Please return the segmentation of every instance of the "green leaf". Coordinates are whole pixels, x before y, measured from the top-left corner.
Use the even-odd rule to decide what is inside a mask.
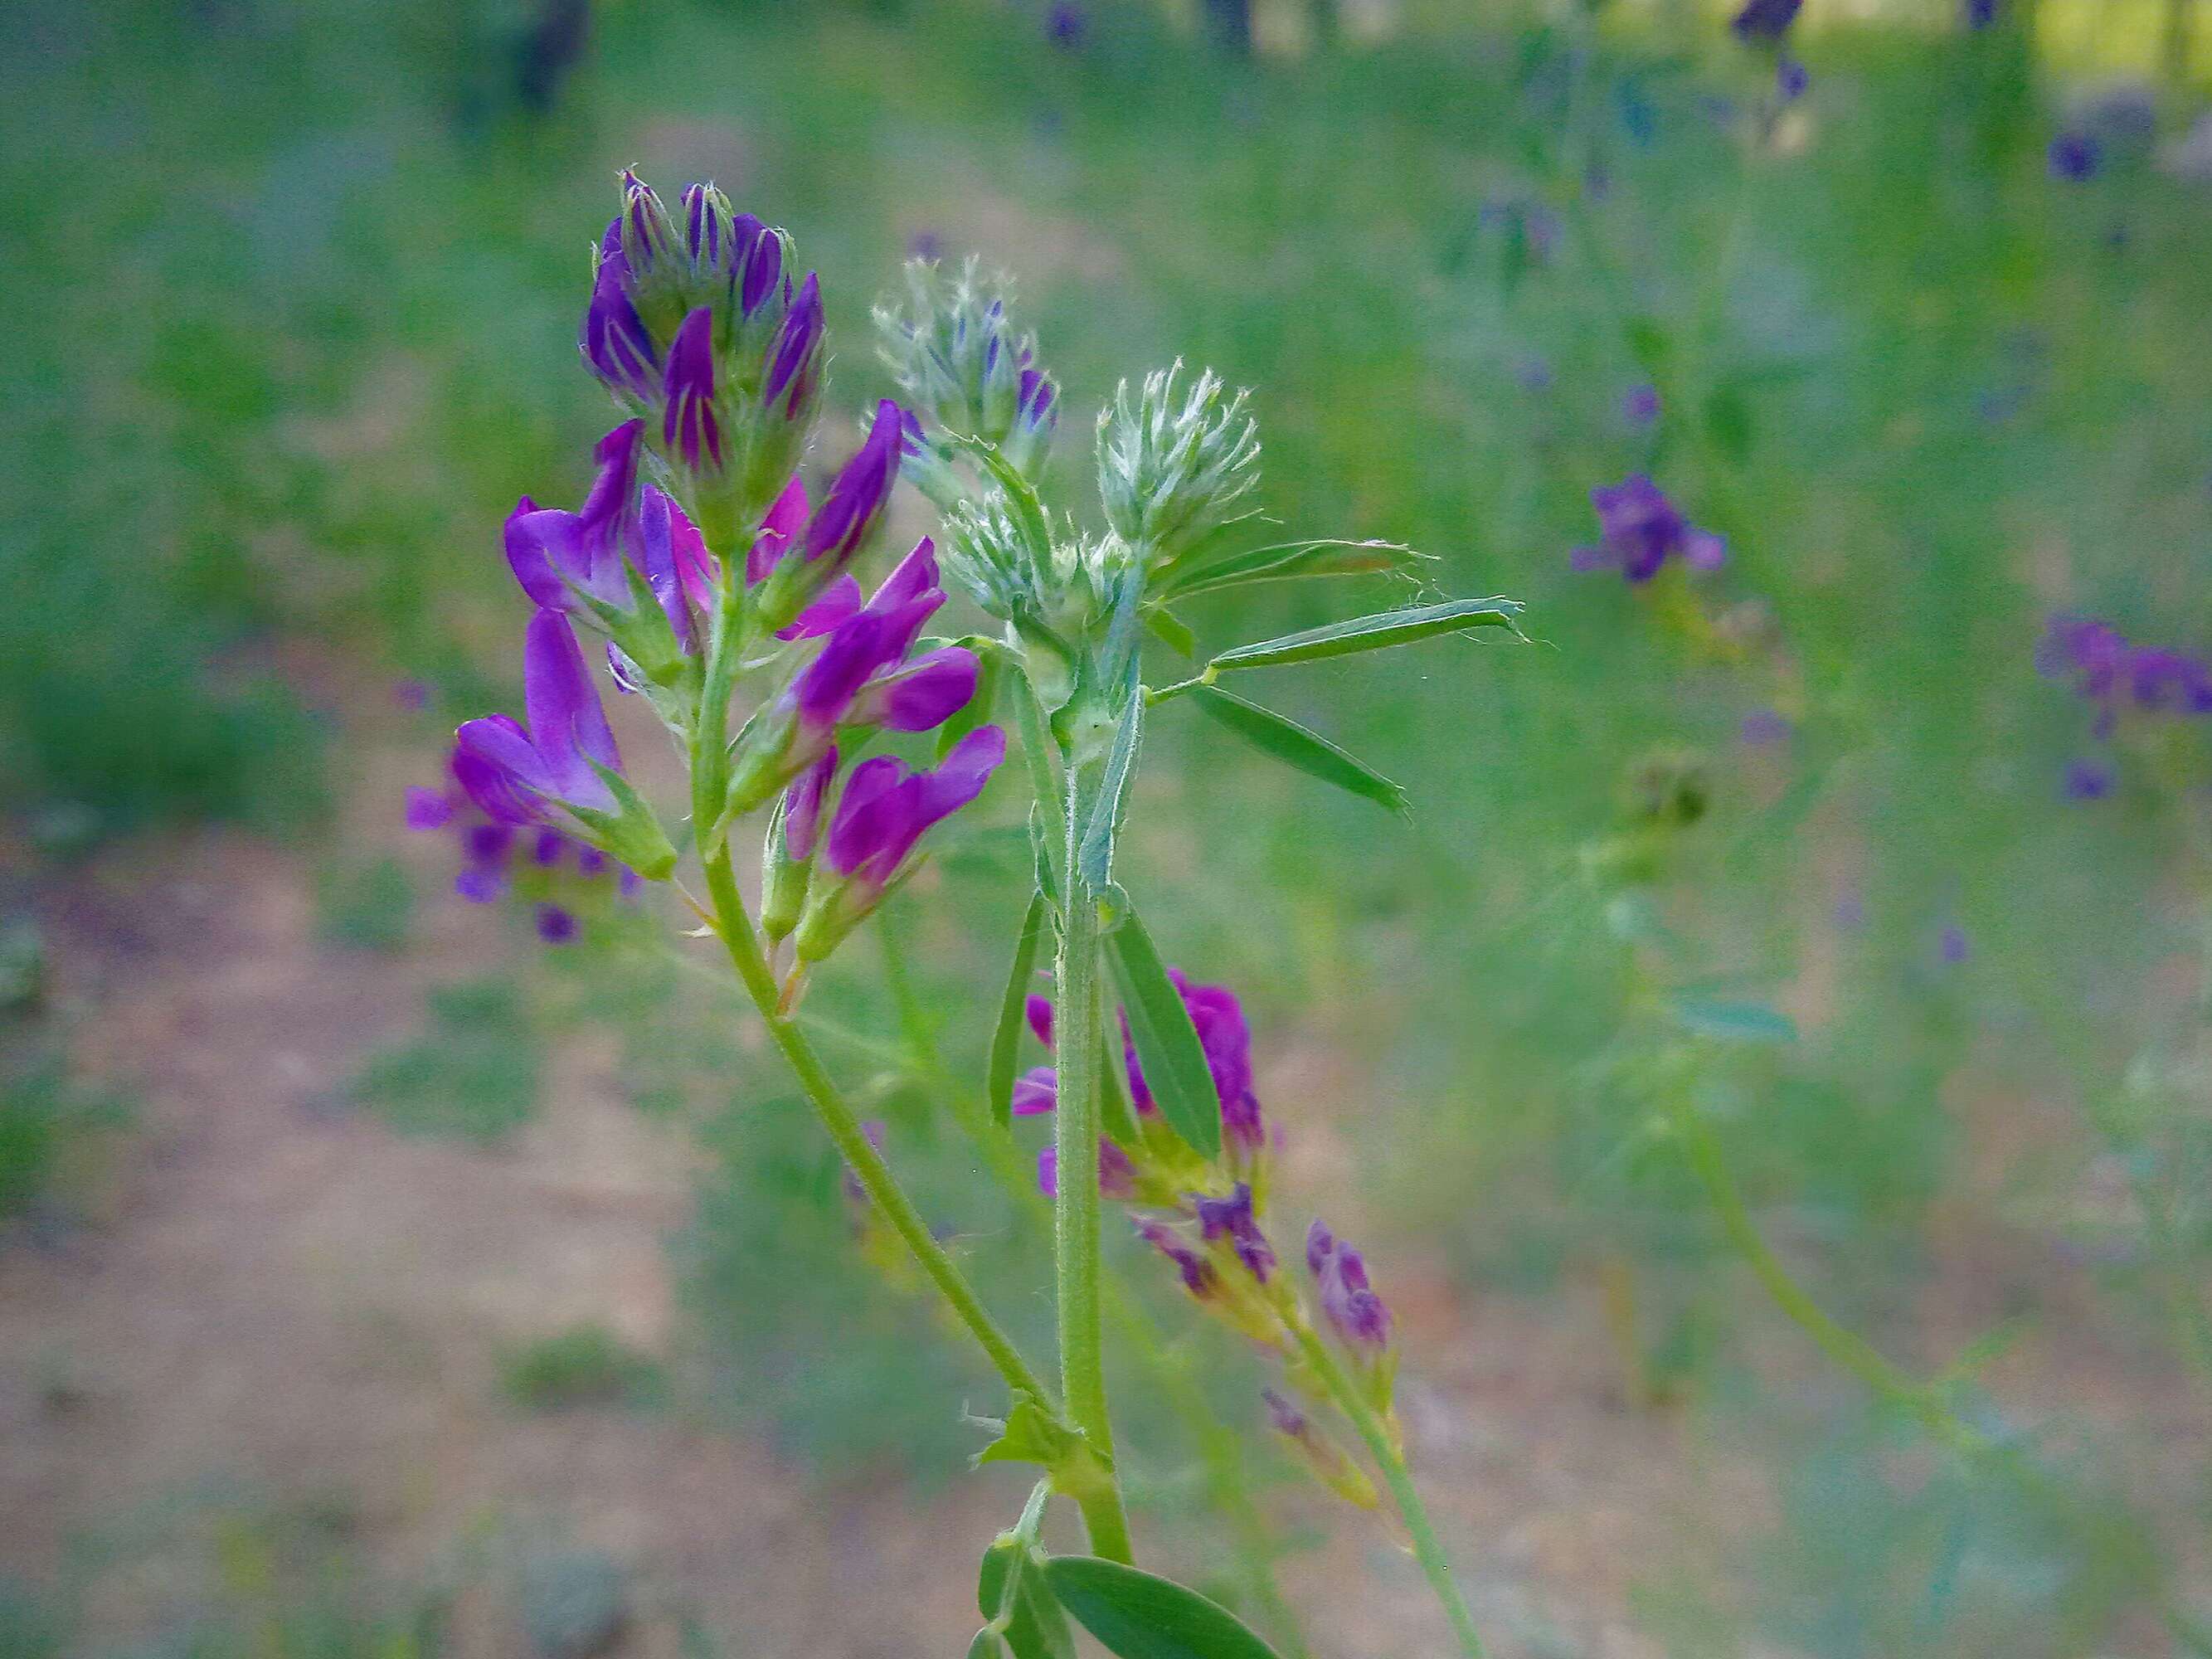
[[[1011,1652],[1010,1645],[1000,1635],[986,1626],[976,1632],[967,1652],[967,1659],[1006,1659]]]
[[[1403,788],[1322,736],[1282,715],[1215,687],[1197,685],[1188,694],[1204,714],[1270,757],[1291,767],[1402,815],[1408,810]]]
[[[1401,544],[1374,540],[1358,541],[1328,538],[1269,545],[1231,554],[1200,568],[1181,571],[1168,582],[1166,591],[1172,597],[1181,598],[1261,581],[1402,570],[1429,557]]]
[[[1045,1582],[1061,1605],[1119,1659],[1278,1659],[1273,1648],[1219,1604],[1170,1581],[1098,1557],[1066,1556],[1049,1559],[1042,1568]]]
[[[1132,1037],[1147,1085],[1168,1125],[1205,1158],[1214,1159],[1220,1152],[1220,1103],[1204,1050],[1188,1010],[1141,921],[1133,909],[1109,938],[1109,953]]]
[[[1144,697],[1132,694],[1127,699],[1090,818],[1084,827],[1078,849],[1078,872],[1083,888],[1094,896],[1103,895],[1110,884],[1115,842],[1126,810],[1127,796],[1141,739],[1141,723]]]
[[[1213,658],[1210,666],[1218,671],[1252,668],[1324,659],[1348,653],[1401,646],[1439,635],[1478,627],[1513,627],[1512,617],[1522,608],[1517,602],[1495,597],[1480,599],[1460,599],[1356,617],[1272,640],[1235,647]]]
[[[1073,1659],[1075,1644],[1066,1618],[1041,1576],[1042,1560],[1018,1535],[1002,1534],[983,1554],[979,1572],[977,1595],[979,1611],[987,1620],[997,1621],[1003,1607],[1007,1615],[1003,1638],[1016,1659]],[[1005,1605],[1011,1575],[1013,1601],[1010,1608]]]
[[[1695,1034],[1727,1041],[1785,1043],[1796,1041],[1798,1033],[1793,1021],[1778,1011],[1759,1002],[1678,996],[1670,1000],[1669,1012],[1679,1024]]]
[[[1020,1035],[1025,1024],[1025,1008],[1048,902],[1041,890],[1034,893],[1025,913],[990,1047],[987,1073],[987,1096],[993,1121],[1003,1131],[1011,1126],[1011,1098],[1015,1076]]]
[[[1184,659],[1194,660],[1199,653],[1196,636],[1188,625],[1164,606],[1156,605],[1144,612],[1146,628]]]

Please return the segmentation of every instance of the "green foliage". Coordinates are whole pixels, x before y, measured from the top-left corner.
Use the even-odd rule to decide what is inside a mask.
[[[1100,1558],[1073,1556],[1052,1558],[1042,1568],[1045,1583],[1059,1602],[1118,1659],[1277,1659],[1272,1648],[1230,1613],[1206,1598],[1170,1580]]]
[[[536,1110],[541,1054],[518,987],[509,981],[486,978],[436,989],[427,999],[430,1028],[424,1035],[371,1058],[349,1085],[350,1097],[403,1133],[441,1135],[487,1143],[498,1141],[522,1125]]]
[[[666,1394],[667,1378],[659,1362],[630,1348],[602,1326],[581,1324],[554,1335],[506,1350],[497,1359],[501,1393],[516,1405],[535,1411],[556,1411],[599,1407],[649,1407],[661,1403]]]

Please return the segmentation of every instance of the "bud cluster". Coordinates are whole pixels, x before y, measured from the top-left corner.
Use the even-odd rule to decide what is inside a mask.
[[[979,281],[977,260],[969,258],[957,276],[947,276],[933,259],[914,259],[904,268],[909,295],[905,308],[880,304],[874,312],[884,359],[915,416],[913,441],[921,471],[933,459],[942,467],[951,465],[948,440],[964,439],[991,445],[1013,470],[1034,482],[1048,453],[1058,410],[1058,388],[1036,364],[1036,341],[1030,334],[1014,335],[1007,320],[1004,286]]]
[[[787,238],[750,215],[738,214],[712,185],[692,185],[672,216],[652,188],[626,172],[622,208],[594,250],[592,295],[579,341],[587,365],[619,401],[640,415],[655,455],[713,541],[724,542],[739,524],[757,521],[799,460],[820,388],[825,328],[817,280],[811,272],[793,290]]]
[[[1247,501],[1258,483],[1259,441],[1255,421],[1245,411],[1248,392],[1231,392],[1209,369],[1182,389],[1180,362],[1146,376],[1134,393],[1126,380],[1098,421],[1097,451],[1100,490],[1108,524],[1149,568],[1164,568],[1198,551],[1212,534],[1257,512]]]
[[[1264,1120],[1254,1086],[1249,1030],[1238,998],[1224,987],[1198,984],[1170,970],[1197,1033],[1221,1108],[1221,1152],[1217,1161],[1202,1158],[1167,1125],[1146,1082],[1124,1015],[1122,1066],[1109,1068],[1107,1132],[1098,1146],[1101,1193],[1130,1207],[1134,1231],[1167,1260],[1192,1297],[1231,1328],[1285,1358],[1288,1380],[1319,1400],[1327,1395],[1304,1351],[1305,1340],[1317,1334],[1334,1352],[1362,1397],[1393,1433],[1396,1350],[1389,1310],[1370,1285],[1361,1254],[1316,1220],[1306,1238],[1305,1261],[1319,1316],[1316,1318],[1264,1231],[1270,1157],[1278,1137]],[[1303,1414],[1286,1405],[1275,1421],[1321,1480],[1353,1501],[1372,1502],[1372,1485]],[[1057,1074],[1040,1066],[1018,1079],[1012,1103],[1015,1115],[1036,1115],[1056,1109]],[[1027,1006],[1031,1030],[1048,1049],[1054,1044],[1054,1008],[1046,998],[1032,995]],[[1039,1183],[1049,1195],[1057,1192],[1056,1149],[1048,1144],[1039,1155]]]

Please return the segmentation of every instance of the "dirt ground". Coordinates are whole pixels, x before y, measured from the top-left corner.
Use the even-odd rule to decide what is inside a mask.
[[[611,1054],[581,1042],[554,1055],[543,1111],[499,1149],[400,1136],[342,1103],[341,1085],[368,1054],[414,1026],[424,990],[492,948],[480,913],[431,903],[405,954],[349,953],[318,941],[307,863],[246,836],[217,835],[114,851],[40,891],[57,994],[87,1068],[134,1089],[143,1109],[86,1224],[0,1250],[0,1564],[35,1585],[74,1573],[90,1641],[140,1644],[191,1618],[207,1592],[180,1517],[232,1501],[331,1513],[363,1570],[396,1583],[457,1583],[453,1647],[469,1659],[532,1651],[495,1565],[530,1540],[601,1552],[626,1570],[634,1615],[607,1651],[675,1656],[689,1617],[744,1659],[953,1652],[974,1623],[969,1592],[979,1547],[1019,1502],[1016,1476],[964,1480],[923,1509],[899,1489],[825,1491],[757,1443],[703,1425],[686,1411],[521,1413],[500,1395],[495,1366],[501,1346],[595,1322],[653,1354],[683,1342],[664,1240],[684,1221],[701,1165],[682,1127],[642,1115],[622,1098]],[[1662,1650],[1628,1628],[1631,1584],[1685,1572],[1710,1580],[1732,1546],[1711,1517],[1735,1516],[1738,1538],[1773,1524],[1773,1499],[1752,1467],[1717,1455],[1670,1413],[1626,1406],[1595,1288],[1537,1306],[1503,1295],[1464,1300],[1413,1267],[1391,1284],[1413,1357],[1405,1410],[1422,1478],[1499,1653],[1654,1659]],[[1321,1653],[1440,1654],[1443,1634],[1409,1565],[1380,1526],[1312,1504],[1296,1516],[1330,1531],[1284,1575]],[[2030,1354],[2016,1363],[2021,1393],[2079,1399],[2086,1379]],[[2108,1397],[2112,1413],[2163,1410],[2174,1433],[2202,1431],[2183,1403]],[[1929,1318],[1969,1327],[1987,1310],[1966,1292],[1936,1293]],[[2008,1264],[1972,1263],[1978,1235],[1962,1227],[1963,1284],[2002,1279]],[[392,799],[414,759],[392,756],[365,793]]]

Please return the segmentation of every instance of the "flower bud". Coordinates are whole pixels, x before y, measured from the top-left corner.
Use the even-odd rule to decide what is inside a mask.
[[[1213,532],[1257,512],[1247,501],[1257,484],[1259,447],[1255,423],[1245,411],[1246,392],[1231,395],[1212,371],[1202,372],[1185,393],[1178,391],[1181,363],[1147,376],[1138,392],[1124,380],[1112,405],[1100,413],[1097,443],[1100,492],[1109,526],[1148,569],[1156,569],[1195,547]]]
[[[1380,1496],[1369,1476],[1352,1462],[1332,1437],[1316,1427],[1298,1405],[1271,1387],[1261,1390],[1272,1426],[1290,1445],[1311,1474],[1338,1495],[1359,1507],[1372,1509],[1379,1506]]]
[[[813,868],[813,859],[824,800],[840,761],[835,744],[795,781],[781,799],[768,828],[763,860],[761,928],[771,947],[793,932],[804,910]]]
[[[872,542],[880,526],[897,473],[902,422],[899,406],[887,399],[881,402],[866,440],[833,481],[793,550],[781,559],[757,592],[763,623],[773,630],[790,624],[817,594],[846,570]]]
[[[1035,338],[1012,331],[1001,285],[979,281],[977,261],[970,258],[957,277],[946,277],[933,260],[915,259],[905,267],[909,295],[905,309],[879,306],[875,312],[883,357],[914,410],[946,434],[997,445],[1008,463],[1031,477],[1042,465],[1056,412],[1056,392],[1048,378],[1034,367]]]

